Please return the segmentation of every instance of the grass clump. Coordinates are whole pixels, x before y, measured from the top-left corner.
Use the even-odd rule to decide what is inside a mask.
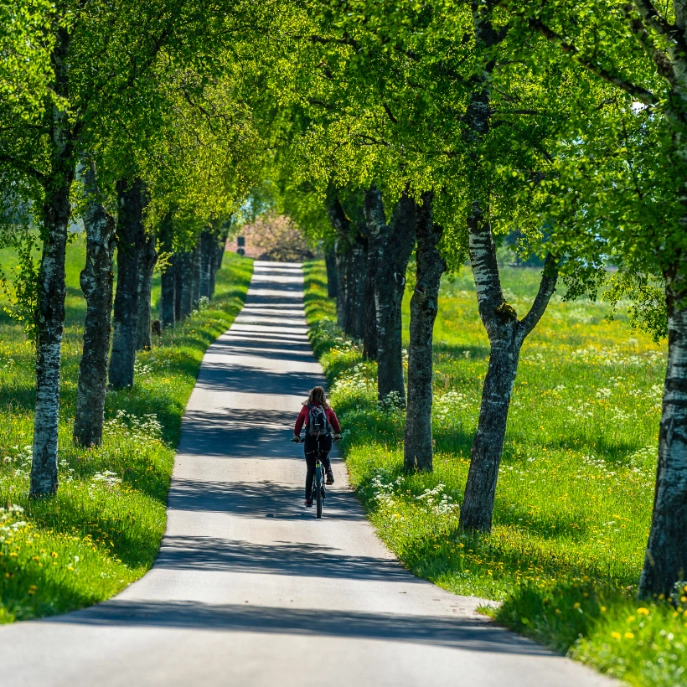
[[[650,523],[657,455],[657,433],[666,356],[665,349],[632,329],[623,314],[610,322],[608,304],[585,301],[569,304],[556,295],[541,323],[524,344],[513,397],[490,536],[461,534],[458,522],[487,363],[488,342],[478,314],[474,286],[468,276],[443,281],[435,330],[433,431],[435,442],[434,470],[431,474],[403,472],[404,411],[376,404],[376,365],[363,360],[361,347],[342,336],[335,324],[335,304],[326,297],[326,275],[320,262],[306,265],[306,308],[314,348],[329,378],[332,402],[347,431],[343,447],[351,479],[381,537],[411,571],[451,591],[504,602],[494,613],[496,620],[635,685],[674,685],[687,683],[687,616],[666,602],[643,604],[635,599]],[[535,296],[539,275],[537,269],[505,268],[502,275],[506,298],[522,317]],[[404,305],[407,343],[408,300]]]
[[[227,254],[223,269],[218,272],[216,297],[208,306],[153,342],[153,349],[137,355],[135,385],[132,389],[107,393],[104,439],[101,448],[77,449],[71,442],[85,307],[77,281],[84,259],[84,244],[78,240],[69,247],[67,267],[67,315],[63,347],[59,437],[60,488],[56,497],[43,500],[28,500],[35,379],[34,348],[27,342],[21,326],[0,315],[0,563],[0,623],[61,613],[107,599],[144,574],[154,562],[165,527],[167,493],[184,410],[207,346],[229,327],[242,306],[252,273],[252,261]],[[0,263],[12,263],[10,251],[0,251]],[[160,294],[158,282],[153,300]]]

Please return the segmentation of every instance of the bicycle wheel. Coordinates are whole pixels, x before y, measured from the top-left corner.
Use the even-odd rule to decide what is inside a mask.
[[[322,510],[323,502],[322,493],[323,471],[321,465],[316,468],[315,480],[316,498],[316,512],[317,518],[322,518]]]

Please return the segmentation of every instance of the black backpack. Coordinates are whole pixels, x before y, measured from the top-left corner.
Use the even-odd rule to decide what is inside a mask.
[[[311,404],[308,405],[309,411],[308,418],[307,433],[309,436],[316,437],[323,435],[327,436],[330,432],[330,428],[324,407]]]

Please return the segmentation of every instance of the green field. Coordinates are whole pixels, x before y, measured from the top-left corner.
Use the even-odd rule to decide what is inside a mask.
[[[252,261],[227,254],[223,268],[217,275],[217,294],[210,307],[198,312],[137,357],[135,388],[107,394],[104,445],[97,449],[76,449],[71,441],[85,304],[77,280],[84,260],[84,244],[78,240],[69,247],[67,269],[67,317],[63,348],[60,433],[60,486],[57,498],[31,502],[27,499],[33,423],[35,353],[21,326],[0,313],[0,520],[0,623],[64,612],[108,598],[148,571],[157,554],[166,523],[166,500],[182,415],[206,347],[228,328],[241,307],[252,273]],[[9,251],[0,251],[0,263],[7,272],[15,260]],[[159,284],[154,291],[154,302],[159,295]]]
[[[362,361],[361,348],[342,337],[335,326],[334,302],[327,299],[322,264],[313,262],[306,268],[307,310],[314,347],[329,377],[333,404],[347,430],[344,450],[350,475],[380,535],[411,571],[453,592],[503,601],[495,619],[634,684],[670,687],[687,683],[686,595],[675,609],[667,605],[639,604],[634,599],[649,531],[657,453],[657,437],[666,351],[644,334],[631,330],[624,314],[608,322],[609,305],[587,301],[564,303],[558,293],[541,322],[524,345],[510,413],[491,536],[467,536],[458,531],[459,508],[465,484],[488,355],[487,337],[478,315],[474,288],[469,270],[442,284],[439,313],[435,327],[433,431],[436,445],[433,474],[406,474],[402,471],[404,412],[376,406],[375,364]],[[503,282],[507,299],[523,317],[536,291],[539,273],[534,269],[503,268]],[[407,343],[408,303],[406,297],[405,319]]]

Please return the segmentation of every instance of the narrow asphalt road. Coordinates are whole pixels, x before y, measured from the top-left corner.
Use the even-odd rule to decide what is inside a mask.
[[[368,686],[583,687],[613,684],[591,671],[500,628],[475,612],[476,600],[452,595],[405,572],[379,541],[347,484],[344,465],[335,460],[336,486],[330,490],[322,521],[302,505],[305,467],[300,446],[288,443],[295,417],[309,388],[325,381],[309,345],[303,307],[301,265],[257,262],[246,305],[230,330],[208,349],[186,412],[169,499],[168,523],[159,558],[151,572],[111,601],[86,610],[50,619],[0,627],[0,684],[4,687],[109,687],[227,685],[250,687]]]

